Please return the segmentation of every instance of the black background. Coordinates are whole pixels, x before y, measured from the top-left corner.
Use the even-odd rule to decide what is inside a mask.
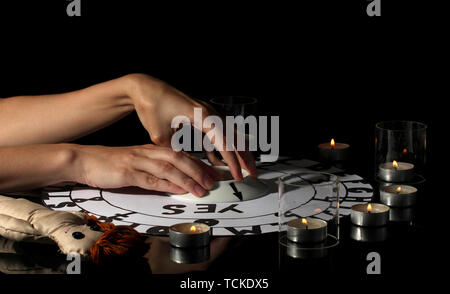
[[[365,10],[367,1],[303,1],[298,6],[287,2],[220,2],[213,4],[206,1],[193,3],[157,2],[145,5],[138,1],[82,1],[82,17],[68,17],[65,10],[69,1],[51,1],[40,3],[24,1],[11,7],[5,5],[2,10],[2,61],[0,97],[22,95],[67,92],[134,72],[144,72],[164,80],[193,97],[205,100],[222,95],[244,95],[258,97],[259,115],[279,115],[281,124],[280,137],[281,155],[314,156],[317,144],[328,141],[333,137],[352,146],[354,159],[361,165],[359,173],[371,175],[374,124],[378,121],[394,119],[415,120],[429,124],[428,148],[433,149],[434,120],[444,97],[438,90],[445,71],[439,56],[445,38],[440,33],[443,26],[435,8],[411,1],[402,1],[394,5],[391,1],[383,1],[382,17],[368,17]],[[148,143],[148,136],[133,115],[113,126],[79,141],[84,144],[125,145]],[[430,152],[428,158],[431,163],[434,155]]]
[[[315,159],[317,144],[329,141],[331,136],[352,146],[351,170],[370,179],[373,171],[374,124],[382,120],[399,119],[420,121],[428,124],[428,182],[433,184],[436,160],[444,160],[436,150],[436,138],[442,134],[436,127],[446,127],[444,102],[449,91],[442,91],[448,71],[444,64],[445,19],[440,13],[440,8],[424,1],[382,1],[382,17],[368,17],[365,10],[369,1],[359,0],[333,1],[267,1],[188,1],[180,3],[173,1],[82,1],[82,17],[68,17],[66,13],[67,1],[12,1],[8,5],[1,3],[0,72],[0,97],[67,92],[134,72],[144,72],[164,80],[193,97],[204,100],[221,95],[242,95],[258,97],[259,115],[280,115],[280,155]],[[132,114],[114,125],[76,141],[81,144],[124,145],[149,143],[149,137],[140,125],[136,115]],[[435,195],[438,202],[445,196]]]

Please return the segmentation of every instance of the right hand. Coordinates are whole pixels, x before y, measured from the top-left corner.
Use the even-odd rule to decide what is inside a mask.
[[[218,114],[209,104],[194,99],[181,92],[168,84],[147,75],[139,74],[132,74],[127,76],[132,83],[133,87],[129,94],[132,100],[138,116],[142,124],[149,134],[153,142],[160,146],[170,147],[172,136],[176,130],[172,129],[171,124],[174,117],[181,115],[189,118],[190,122],[194,125],[194,108],[202,109],[202,119],[212,115],[218,116]],[[252,177],[257,177],[257,172],[255,162],[251,153],[247,150],[240,150],[228,151],[224,149],[218,150],[229,167],[234,179],[240,181],[244,179],[240,168],[247,170]],[[220,142],[226,147],[226,139],[225,134],[215,134],[213,144],[218,147]],[[207,152],[206,154],[210,162],[215,165],[225,165],[222,161],[215,156],[213,152]],[[202,125],[198,129],[206,134],[212,129],[203,127],[203,121],[201,121]]]
[[[189,192],[199,197],[204,196],[207,190],[213,188],[213,181],[219,179],[218,173],[210,166],[195,157],[183,152],[176,152],[169,148],[150,144],[141,146],[121,147],[89,146],[75,145],[75,165],[77,171],[76,182],[99,188],[116,188],[130,186],[136,186],[145,189],[180,194]]]

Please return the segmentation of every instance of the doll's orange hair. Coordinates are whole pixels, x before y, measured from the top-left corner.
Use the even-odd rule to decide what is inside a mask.
[[[102,264],[107,259],[116,256],[126,257],[129,256],[142,256],[147,248],[143,238],[136,230],[128,226],[115,226],[114,224],[106,222],[101,222],[94,216],[86,214],[89,225],[98,225],[104,233],[90,249],[90,254],[92,261],[96,264]]]

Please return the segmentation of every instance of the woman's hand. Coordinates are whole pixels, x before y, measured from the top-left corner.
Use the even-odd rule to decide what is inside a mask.
[[[216,111],[206,103],[194,100],[166,83],[144,74],[132,74],[127,77],[131,80],[130,95],[137,113],[143,125],[149,133],[153,142],[158,145],[167,147],[171,147],[171,138],[175,131],[171,126],[172,119],[179,115],[183,115],[189,118],[193,125],[194,119],[194,108],[201,108],[203,119],[210,115],[217,115]],[[256,168],[252,154],[248,151],[219,151],[228,165],[233,176],[237,180],[242,180],[241,167],[247,170],[252,176],[256,176]],[[215,165],[223,165],[223,163],[215,156],[213,152],[207,152],[208,159]],[[224,147],[227,139],[223,135],[223,145]],[[210,130],[202,128],[201,132],[205,133]],[[218,146],[218,142],[213,142],[215,146]]]
[[[124,147],[86,146],[76,145],[70,145],[75,153],[74,159],[75,173],[76,177],[70,180],[94,187],[107,188],[116,188],[130,186],[136,186],[144,189],[168,192],[178,194],[189,192],[200,197],[213,187],[213,180],[218,180],[219,176],[213,168],[200,160],[184,152],[176,152],[169,148],[153,145]]]
[[[212,168],[184,153],[176,153],[169,148],[173,131],[171,127],[172,119],[178,115],[184,115],[193,122],[195,106],[201,109],[203,118],[217,113],[209,105],[192,99],[164,82],[143,74],[131,74],[77,91],[59,94],[32,96],[18,96],[0,100],[0,191],[16,191],[49,185],[63,181],[74,181],[104,188],[122,187],[127,185],[176,193],[191,192],[201,197],[209,187],[206,175],[214,172]],[[54,144],[73,140],[105,127],[131,113],[135,109],[142,123],[155,143],[166,148],[159,148],[153,145],[123,148]],[[253,176],[257,175],[252,153],[245,151],[220,151],[229,167],[234,178],[238,180],[242,179],[241,167],[247,170]],[[208,158],[215,166],[224,164],[209,151]],[[78,171],[71,168],[74,163],[79,163],[81,167]],[[222,137],[224,147],[227,138]],[[205,134],[209,130],[203,128]]]

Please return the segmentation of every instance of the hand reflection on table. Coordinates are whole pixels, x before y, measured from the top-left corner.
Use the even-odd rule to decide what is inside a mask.
[[[65,274],[68,262],[65,255],[61,254],[57,254],[58,249],[55,244],[42,244],[22,242],[17,242],[0,237],[0,273],[11,274]],[[133,264],[134,270],[147,273],[146,267],[150,267],[153,274],[175,274],[207,270],[214,261],[227,249],[232,238],[230,237],[216,237],[210,244],[210,257],[208,261],[195,264],[180,264],[173,262],[170,258],[170,251],[171,247],[168,237],[161,237],[151,236],[147,238],[146,243],[151,244],[150,248],[142,260],[142,266],[136,266],[135,259],[130,259],[129,263],[117,264],[113,270],[130,270],[130,264]],[[82,265],[82,273],[89,273],[106,270],[105,268],[85,268],[86,264]]]
[[[210,257],[208,261],[195,264],[181,264],[173,262],[170,258],[170,251],[171,247],[168,237],[162,237],[150,236],[146,242],[150,244],[150,249],[145,256],[151,268],[153,274],[178,274],[196,271],[204,271],[208,269],[215,259],[216,260],[225,251],[231,241],[231,237],[217,237],[210,242]]]

